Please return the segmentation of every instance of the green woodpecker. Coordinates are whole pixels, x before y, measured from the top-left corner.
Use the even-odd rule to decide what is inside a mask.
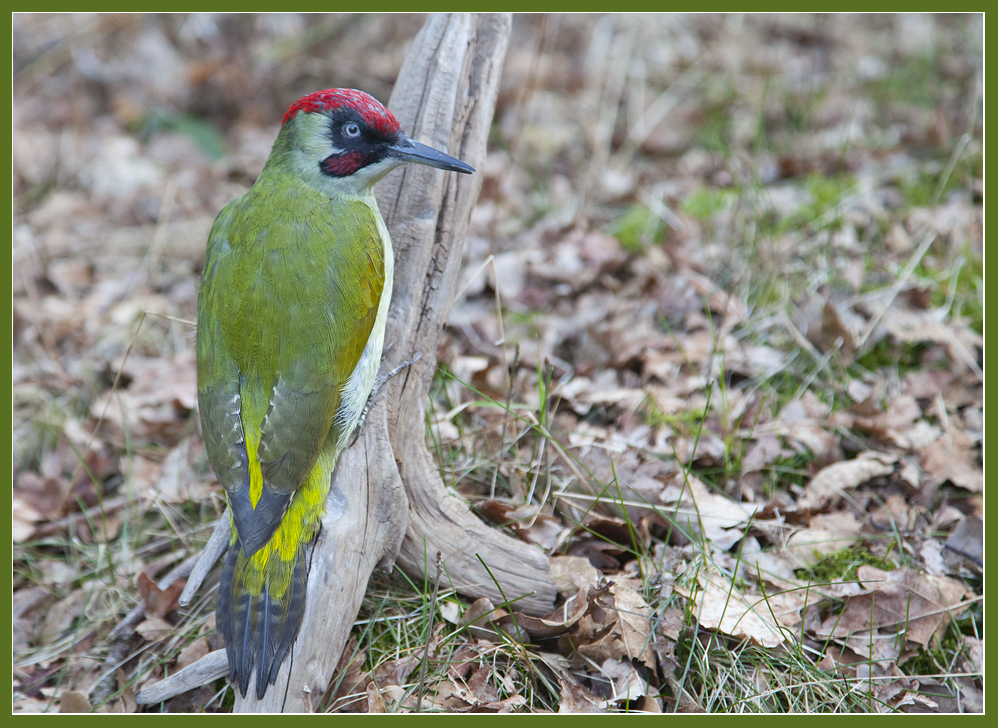
[[[216,218],[207,244],[198,303],[197,374],[200,420],[207,457],[226,492],[233,529],[218,591],[216,623],[226,645],[231,681],[245,697],[254,670],[257,697],[262,698],[297,638],[306,604],[307,547],[319,528],[337,459],[357,425],[373,387],[380,362],[393,279],[394,257],[390,238],[373,193],[373,184],[407,161],[468,174],[475,170],[463,162],[409,138],[391,113],[369,94],[349,89],[329,89],[302,98],[289,108],[265,167],[249,192],[227,204]]]

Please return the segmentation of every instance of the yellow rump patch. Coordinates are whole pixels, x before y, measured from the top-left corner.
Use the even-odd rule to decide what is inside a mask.
[[[325,501],[329,490],[331,469],[335,464],[335,455],[328,451],[322,454],[303,485],[294,495],[284,517],[271,539],[250,558],[253,568],[261,573],[273,574],[284,568],[280,565],[294,561],[300,548],[312,538],[325,511]],[[272,592],[276,586],[271,582]],[[277,587],[281,594],[283,587]]]
[[[251,508],[255,509],[262,495],[263,484],[261,467],[257,454],[257,450],[259,442],[259,434],[251,430],[252,431],[246,433],[246,445],[250,478],[249,499],[250,497]]]

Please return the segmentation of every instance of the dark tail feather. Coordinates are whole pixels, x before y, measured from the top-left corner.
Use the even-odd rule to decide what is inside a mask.
[[[281,597],[273,596],[270,585],[275,579],[264,576],[262,589],[254,593],[247,586],[248,571],[253,567],[237,544],[230,548],[226,557],[219,586],[216,614],[216,626],[225,643],[230,672],[230,682],[238,687],[241,695],[245,698],[254,666],[257,670],[256,685],[257,698],[262,699],[268,685],[275,683],[281,666],[290,651],[299,631],[304,613],[306,590],[306,547],[301,547],[293,563],[281,564],[283,568],[293,569],[290,585]]]

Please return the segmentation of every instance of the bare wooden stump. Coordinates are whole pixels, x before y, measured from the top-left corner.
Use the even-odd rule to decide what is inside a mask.
[[[439,551],[451,583],[469,597],[488,596],[495,604],[510,600],[516,610],[537,615],[550,612],[556,593],[546,556],[539,549],[512,538],[480,522],[461,500],[447,493],[425,442],[424,404],[435,371],[437,346],[454,300],[468,221],[481,186],[482,175],[457,175],[413,165],[389,176],[378,188],[379,205],[392,236],[396,257],[393,299],[387,325],[385,371],[421,353],[420,361],[390,380],[369,415],[357,442],[343,453],[335,471],[322,529],[311,555],[306,608],[300,634],[275,683],[260,701],[256,697],[252,678],[247,698],[236,697],[234,712],[304,712],[317,705],[328,688],[374,568],[390,566],[397,556],[400,567],[421,579]],[[408,134],[482,169],[511,22],[505,14],[431,15],[413,42],[388,105]],[[205,656],[205,670],[188,668],[186,680],[168,678],[143,692],[160,700],[192,687],[200,674],[217,676],[219,653]],[[212,551],[198,564],[201,577],[219,555]],[[189,599],[198,584],[190,584],[184,598]]]
[[[396,342],[386,357],[391,366],[421,353],[422,357],[406,374],[388,382],[388,434],[409,501],[409,524],[397,564],[421,580],[440,550],[447,575],[458,591],[471,597],[487,596],[497,604],[509,599],[516,610],[539,616],[551,611],[556,592],[543,551],[487,526],[470,513],[465,503],[447,492],[425,442],[424,407],[435,369],[437,346],[454,302],[468,222],[482,183],[482,175],[441,175],[433,170],[412,165],[377,189],[379,204],[391,232],[396,253],[395,286],[385,342]],[[432,15],[414,42],[388,104],[406,130],[417,139],[443,148],[481,170],[484,162],[488,132],[494,112],[511,19],[505,15]]]

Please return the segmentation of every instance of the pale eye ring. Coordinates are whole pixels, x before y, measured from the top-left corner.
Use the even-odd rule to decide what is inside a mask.
[[[354,122],[350,122],[345,124],[343,128],[343,132],[346,137],[355,138],[359,137],[361,133],[360,128],[358,124]]]

